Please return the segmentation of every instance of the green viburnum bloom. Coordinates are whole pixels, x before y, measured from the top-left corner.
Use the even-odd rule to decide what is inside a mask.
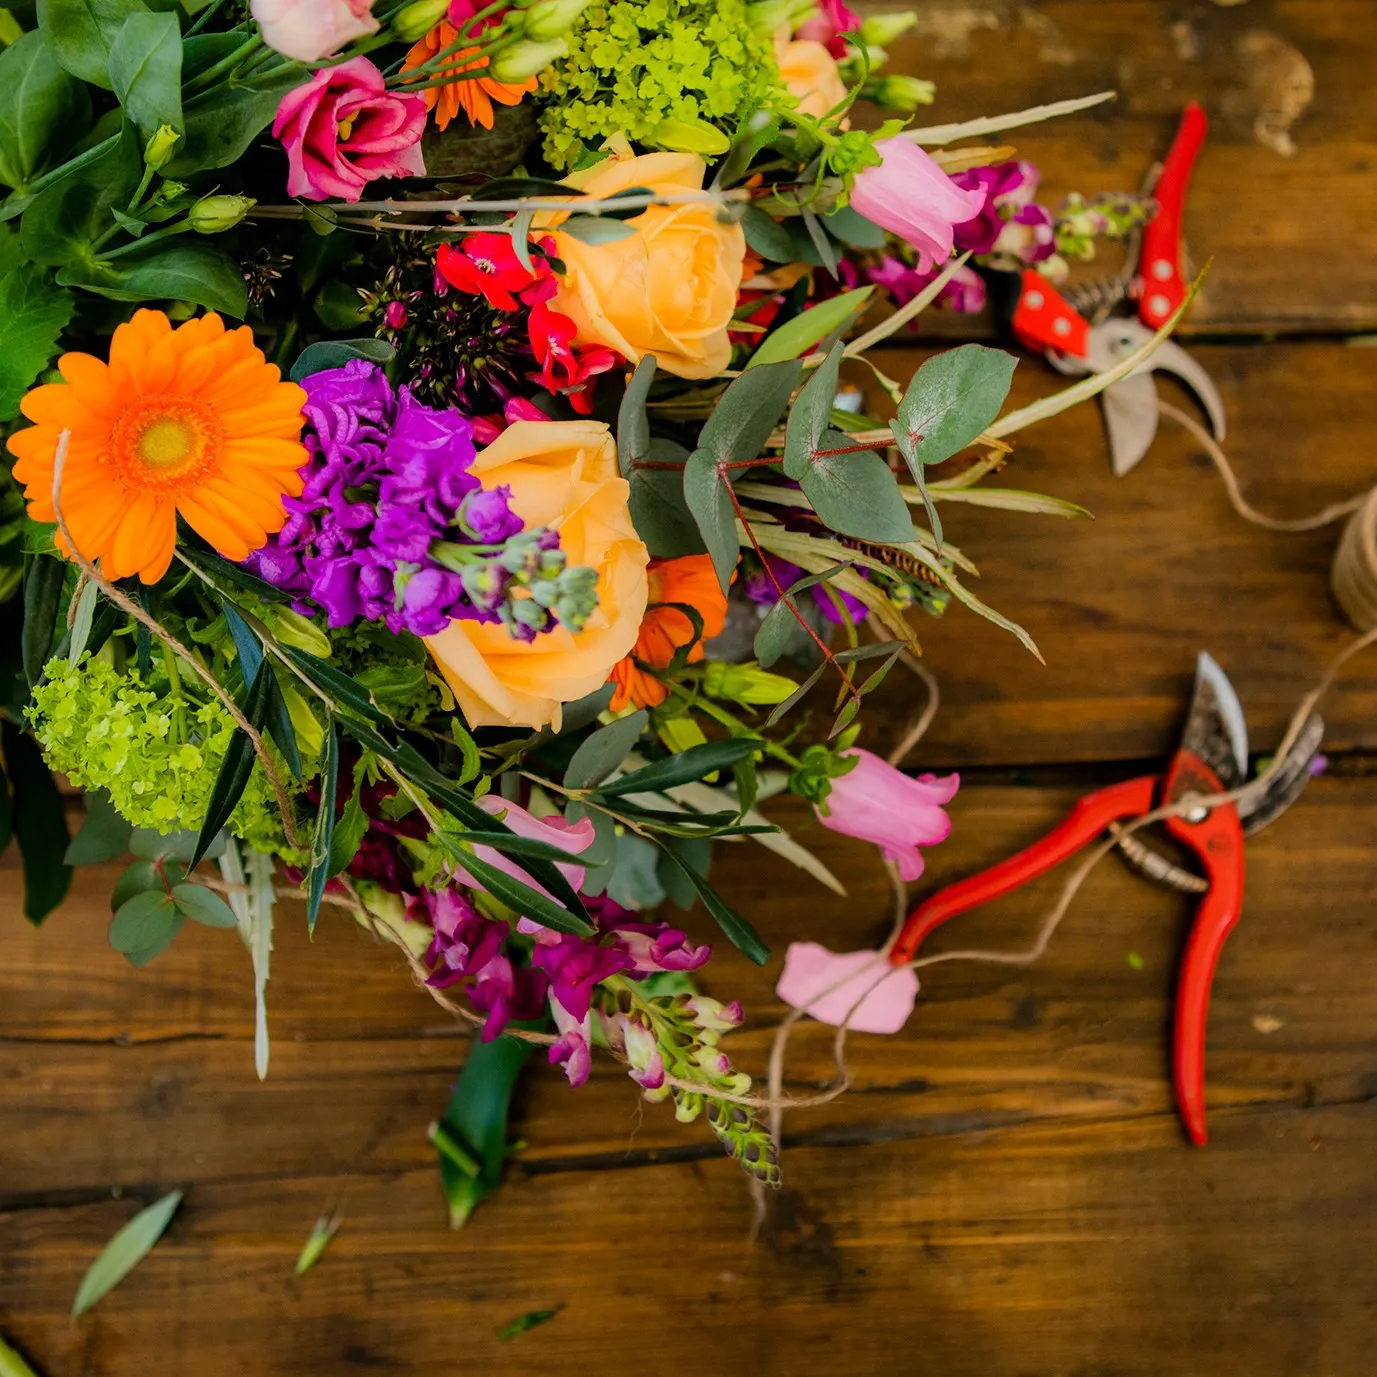
[[[84,660],[79,668],[60,658],[45,665],[46,681],[34,687],[29,718],[50,766],[84,789],[107,791],[116,810],[131,823],[164,833],[197,828],[206,814],[220,767],[236,728],[226,709],[216,700],[200,704],[101,661]],[[281,851],[285,842],[271,789],[259,764],[255,764],[243,796],[230,819],[230,830],[257,850]]]
[[[569,54],[541,75],[542,90],[553,99],[541,118],[546,160],[565,171],[609,136],[620,131],[635,144],[662,147],[657,131],[711,125],[730,131],[738,129],[753,112],[780,97],[782,89],[769,41],[749,25],[745,0],[616,0],[586,8],[568,36]]]

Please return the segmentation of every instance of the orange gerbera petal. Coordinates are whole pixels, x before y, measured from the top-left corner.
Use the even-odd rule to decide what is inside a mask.
[[[492,99],[509,106],[518,104],[526,93],[537,89],[537,80],[533,77],[521,83],[501,83],[489,77],[468,78],[427,88],[421,92],[428,110],[433,112],[437,129],[443,131],[462,109],[471,124],[491,129],[494,121]],[[403,63],[403,73],[413,70],[430,61],[460,38],[460,31],[447,21],[442,21],[410,49]],[[416,80],[433,80],[438,75],[467,72],[489,66],[489,57],[475,57],[478,47],[465,47],[445,58],[438,67],[417,76]]]
[[[649,585],[648,604],[633,652],[615,666],[610,680],[617,685],[610,705],[617,711],[631,704],[640,707],[655,707],[667,697],[667,687],[648,670],[668,668],[677,650],[694,642],[695,628],[689,616],[668,603],[694,607],[702,621],[702,635],[687,656],[690,662],[700,661],[704,655],[703,642],[722,633],[728,604],[709,555],[695,555],[672,559],[652,559],[647,570]]]
[[[99,561],[106,576],[156,582],[172,563],[178,513],[226,557],[241,560],[284,523],[283,494],[300,494],[307,454],[300,442],[305,392],[266,363],[247,326],[229,331],[213,312],[174,327],[163,312],[144,309],[115,330],[107,364],[85,354],[65,354],[57,366],[65,382],[36,387],[23,399],[22,413],[35,424],[12,435],[7,443],[34,519],[55,520],[52,498],[56,453],[63,430],[69,437],[60,495],[63,518],[72,541],[85,559]]]

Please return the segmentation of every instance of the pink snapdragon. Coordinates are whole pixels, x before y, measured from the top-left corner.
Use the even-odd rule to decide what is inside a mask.
[[[964,190],[924,151],[907,139],[897,137],[878,141],[874,146],[883,159],[879,165],[865,168],[856,175],[851,195],[851,207],[865,218],[908,241],[918,253],[919,269],[926,270],[950,257],[954,242],[954,227],[977,217],[986,201],[984,189]]]
[[[357,202],[365,186],[375,179],[425,175],[425,166],[420,143],[426,120],[426,104],[420,95],[387,91],[381,71],[365,57],[359,57],[316,72],[307,83],[283,96],[271,131],[283,144],[289,162],[288,194],[318,201],[333,197]]]
[[[956,795],[960,777],[954,774],[941,778],[929,773],[913,779],[870,752],[854,748],[843,753],[844,758],[853,758],[858,762],[848,773],[832,779],[827,801],[816,810],[820,821],[831,830],[876,844],[886,858],[896,863],[901,878],[907,882],[918,879],[925,867],[919,847],[938,844],[948,836],[952,825],[943,807]]]

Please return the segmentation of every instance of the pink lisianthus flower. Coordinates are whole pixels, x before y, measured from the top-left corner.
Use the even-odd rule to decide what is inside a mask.
[[[844,758],[854,758],[858,763],[847,773],[833,779],[825,803],[816,810],[820,821],[831,830],[876,844],[886,858],[896,863],[901,878],[907,882],[918,879],[925,867],[919,847],[938,844],[948,836],[952,825],[943,807],[956,795],[960,780],[956,773],[942,778],[929,773],[913,779],[870,752],[854,748],[843,753]]]
[[[818,14],[809,20],[797,30],[796,38],[823,43],[833,58],[839,60],[846,55],[847,47],[844,35],[857,32],[861,27],[861,18],[841,0],[821,0]]]
[[[251,0],[250,10],[267,46],[287,57],[303,63],[313,63],[332,55],[352,40],[378,31],[379,23],[371,14],[373,0]]]
[[[954,242],[954,227],[977,217],[986,201],[985,190],[963,190],[927,153],[902,136],[878,141],[875,146],[883,161],[877,166],[867,167],[856,175],[849,203],[855,211],[881,227],[904,238],[917,251],[920,269],[926,270],[951,256]]]
[[[555,846],[573,855],[578,855],[594,843],[595,835],[592,821],[585,817],[573,826],[560,817],[538,819],[518,805],[490,794],[478,800],[478,807],[498,818],[516,835]],[[545,889],[531,878],[516,860],[489,847],[479,845],[472,848],[476,857],[547,897],[551,897]],[[574,864],[557,863],[557,868],[576,891],[582,886],[586,872],[584,867]],[[456,865],[454,877],[464,884],[483,890],[483,885]],[[522,917],[518,929],[527,934],[547,932],[543,926]]]
[[[427,118],[423,97],[387,91],[379,69],[364,56],[316,72],[307,83],[283,96],[271,131],[281,142],[289,160],[288,194],[316,201],[333,197],[357,202],[365,186],[374,179],[425,175],[425,167],[420,142]]]

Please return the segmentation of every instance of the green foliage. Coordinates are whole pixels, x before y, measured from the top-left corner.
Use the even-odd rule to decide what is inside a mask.
[[[587,789],[597,787],[620,766],[639,739],[646,726],[647,712],[641,710],[619,719],[593,733],[579,745],[565,772],[563,783],[568,789]]]
[[[80,261],[58,272],[58,283],[80,287],[117,301],[134,302],[165,300],[190,302],[241,320],[247,312],[247,288],[237,264],[225,251],[208,242],[173,242],[161,241],[109,262]]]
[[[863,287],[827,299],[794,317],[768,335],[752,355],[746,366],[750,368],[796,358],[806,353],[835,332],[843,329],[865,307],[875,288]]]
[[[118,1231],[87,1270],[75,1296],[71,1313],[75,1319],[85,1313],[126,1276],[148,1253],[162,1236],[182,1200],[182,1192],[174,1191],[143,1210]]]
[[[0,183],[22,191],[26,183],[66,150],[90,123],[91,109],[86,89],[60,66],[41,32],[27,33],[0,54]]]
[[[37,10],[40,29],[61,66],[80,79],[108,90],[113,89],[109,68],[111,50],[128,16],[147,10],[142,0],[38,0]]]
[[[110,47],[108,71],[115,94],[126,114],[145,138],[151,137],[163,124],[181,132],[183,124],[181,85],[182,41],[176,14],[136,11],[128,16]]]
[[[218,699],[199,703],[182,690],[152,684],[133,670],[122,675],[107,663],[87,661],[79,670],[56,658],[46,665],[47,682],[36,686],[31,719],[51,766],[81,788],[106,790],[115,808],[132,823],[164,833],[198,825],[207,815],[221,766],[238,729]],[[259,849],[276,850],[283,845],[271,791],[259,765],[255,765],[229,821],[230,830]]]
[[[744,0],[615,0],[586,8],[568,38],[570,53],[541,76],[542,91],[554,97],[541,121],[545,157],[555,168],[568,169],[609,135],[620,132],[634,142],[656,148],[660,129],[705,122],[733,134],[754,111],[769,103],[782,89],[767,40],[751,29]]]
[[[75,306],[71,292],[54,284],[49,274],[33,266],[23,266],[0,276],[0,337],[4,342],[0,355],[0,422],[12,420],[19,414],[19,403],[57,351],[58,338],[71,319]]]
[[[0,794],[5,794],[5,806],[0,808],[9,829],[19,847],[23,867],[25,916],[36,925],[63,901],[70,883],[71,868],[63,861],[69,839],[63,801],[33,739],[8,720],[0,718],[0,757],[3,761],[3,772],[0,776]]]

